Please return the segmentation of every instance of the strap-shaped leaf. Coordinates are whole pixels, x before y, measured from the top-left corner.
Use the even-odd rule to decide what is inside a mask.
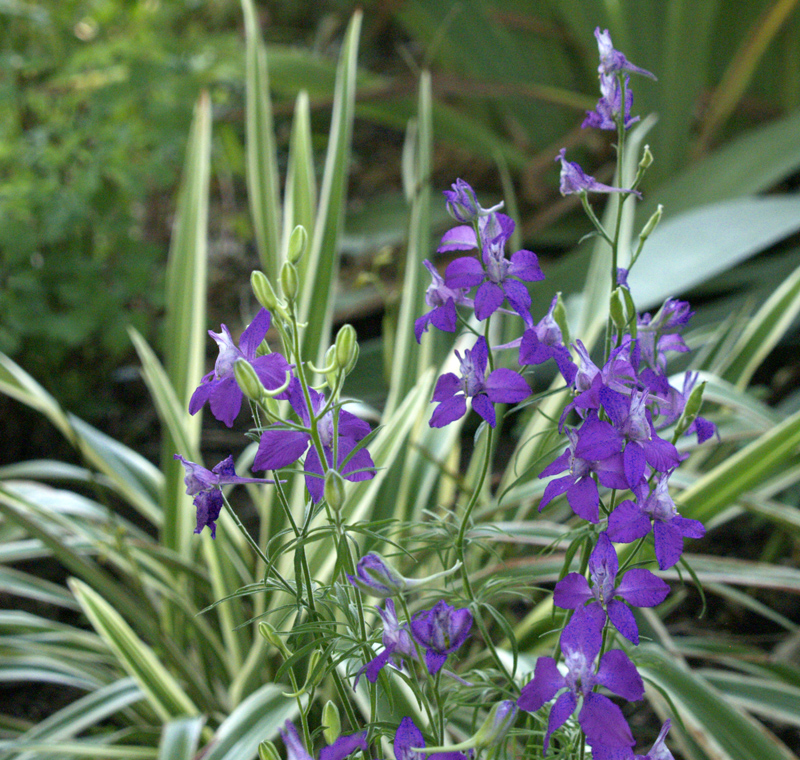
[[[195,757],[205,720],[204,716],[195,716],[197,717],[182,718],[170,721],[163,726],[158,754],[159,760],[191,760]]]
[[[676,657],[662,648],[642,643],[637,650],[634,660],[640,673],[666,692],[679,711],[679,715],[691,738],[708,759],[719,760],[796,760],[795,756],[773,735],[762,725],[746,714],[736,709],[726,697],[700,676],[684,667]],[[679,721],[673,721],[672,730],[679,734],[683,733]],[[658,692],[648,690],[648,696],[660,701]]]
[[[312,244],[306,271],[312,275],[304,280],[301,296],[300,318],[308,323],[303,344],[303,356],[313,359],[328,347],[322,345],[327,339],[331,328],[333,299],[339,268],[339,241],[343,227],[355,99],[358,43],[363,13],[355,11],[346,33],[338,65],[329,140]]]
[[[256,12],[252,0],[241,0],[245,26],[246,48],[246,142],[248,199],[254,226],[257,247],[263,270],[272,281],[276,281],[279,265],[279,233],[280,229],[279,178],[266,51],[258,26]]]
[[[104,638],[116,655],[121,665],[137,682],[155,711],[164,720],[189,715],[198,715],[199,710],[171,674],[161,663],[151,648],[139,638],[116,610],[88,585],[74,578],[69,580],[69,585],[95,630]]]
[[[284,687],[267,683],[238,705],[219,727],[209,748],[203,755],[204,760],[244,760],[255,756],[259,742],[273,738],[286,721],[294,717],[298,710],[296,702],[283,696]]]

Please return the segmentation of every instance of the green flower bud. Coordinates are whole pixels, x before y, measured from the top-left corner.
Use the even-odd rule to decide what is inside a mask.
[[[332,390],[336,387],[338,364],[336,353],[336,345],[331,345],[325,353],[324,362],[325,368],[335,368],[325,374],[328,385]]]
[[[258,629],[261,636],[280,651],[284,657],[288,658],[292,654],[282,638],[277,633],[275,628],[269,623],[265,621],[263,621],[258,624]]]
[[[609,305],[609,309],[611,318],[618,331],[623,332],[627,323],[624,302],[624,298],[620,292],[623,289],[618,287],[611,294]]]
[[[290,261],[286,261],[282,266],[280,273],[280,278],[281,288],[283,295],[287,301],[292,302],[296,299],[299,291],[299,280],[296,268]]]
[[[280,755],[275,746],[271,741],[265,740],[258,745],[258,750],[259,760],[281,760]]]
[[[676,426],[675,435],[675,439],[684,434],[694,421],[698,415],[702,405],[704,389],[707,383],[704,381],[693,388],[686,403],[682,414]]]
[[[321,680],[324,673],[324,669],[318,667],[322,658],[322,652],[316,649],[311,652],[309,658],[306,681],[302,691],[308,691],[318,684]]]
[[[645,145],[642,157],[639,163],[639,169],[643,170],[649,168],[652,164],[654,160],[653,154],[650,150],[649,145]]]
[[[270,312],[274,312],[278,311],[280,305],[276,294],[267,276],[261,270],[254,270],[251,275],[251,287],[259,303]]]
[[[658,204],[656,211],[651,216],[643,228],[639,236],[642,241],[645,241],[653,232],[661,220],[663,213],[663,204]]]
[[[250,363],[245,358],[237,358],[234,364],[234,376],[237,384],[243,393],[247,398],[257,402],[265,395],[266,389]]]
[[[308,242],[308,234],[304,226],[298,224],[293,230],[290,236],[289,241],[287,255],[287,259],[291,264],[295,265],[299,262],[306,250]]]
[[[337,333],[335,344],[337,362],[340,368],[347,368],[354,360],[354,356],[357,349],[357,337],[355,329],[349,324],[344,324]]]
[[[334,469],[329,469],[325,476],[324,489],[324,498],[334,511],[339,511],[343,506],[345,498],[345,485],[343,477]]]
[[[475,735],[475,748],[485,748],[500,743],[513,725],[515,721],[518,708],[514,701],[506,700],[494,705],[484,722]]]
[[[556,304],[553,310],[552,316],[561,331],[563,345],[567,346],[570,342],[567,314],[562,297],[560,292],[558,292]]]
[[[334,743],[339,737],[341,733],[341,723],[339,711],[336,705],[329,699],[324,706],[322,715],[323,733],[326,742],[330,745]]]

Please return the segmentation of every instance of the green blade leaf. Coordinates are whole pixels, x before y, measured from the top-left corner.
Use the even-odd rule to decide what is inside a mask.
[[[205,720],[203,716],[184,718],[170,721],[163,726],[158,754],[159,760],[192,760],[196,755],[202,730]]]

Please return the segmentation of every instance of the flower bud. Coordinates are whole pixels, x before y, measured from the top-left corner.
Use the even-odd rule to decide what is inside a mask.
[[[338,364],[335,345],[331,345],[327,350],[325,354],[324,363],[325,368],[336,367],[336,369],[333,369],[325,374],[328,385],[332,390],[336,387],[337,380]]]
[[[678,437],[687,431],[698,415],[702,405],[704,389],[707,381],[703,381],[692,389],[688,399],[685,404],[683,412],[676,426],[675,436]]]
[[[279,302],[271,283],[265,274],[259,270],[254,270],[251,275],[251,287],[256,298],[263,307],[272,312],[279,310]]]
[[[349,324],[344,324],[337,333],[335,344],[336,350],[336,357],[339,367],[346,368],[352,363],[357,356],[356,352],[358,348],[356,330]]]
[[[609,312],[612,321],[619,332],[623,332],[627,323],[623,298],[621,292],[622,288],[617,287],[611,294],[609,305]]]
[[[654,158],[649,146],[650,145],[645,145],[642,157],[639,163],[639,169],[644,170],[648,168],[652,165]]]
[[[570,340],[567,315],[563,300],[560,292],[558,291],[555,305],[552,311],[552,316],[561,331],[563,345],[567,346],[571,342]]]
[[[291,657],[291,652],[281,637],[277,633],[275,628],[269,623],[265,621],[263,621],[258,624],[258,629],[261,636],[280,651],[285,658]]]
[[[291,264],[295,265],[299,262],[306,250],[308,242],[308,234],[304,226],[298,224],[293,230],[290,236],[289,241],[287,255],[287,259]]]
[[[292,302],[295,300],[299,291],[299,281],[297,271],[294,265],[289,260],[283,263],[280,273],[280,278],[281,288],[283,295],[287,301]]]
[[[324,672],[324,668],[319,668],[320,662],[322,658],[322,652],[316,648],[310,653],[307,671],[306,682],[301,691],[308,691],[316,686],[322,679]]]
[[[476,748],[484,748],[498,744],[502,741],[515,721],[518,709],[516,703],[511,700],[505,700],[494,705],[481,727],[477,731],[474,738]]]
[[[325,476],[323,495],[325,499],[332,509],[338,512],[343,506],[345,499],[345,485],[344,480],[340,474],[334,469],[329,469]]]
[[[645,241],[653,232],[661,220],[663,213],[663,205],[659,203],[656,210],[650,217],[640,233],[640,240]]]
[[[366,594],[380,598],[386,598],[394,596],[402,592],[406,587],[406,579],[386,562],[380,555],[374,552],[370,552],[359,560],[354,576],[347,575],[348,580]]]
[[[280,755],[275,746],[271,741],[265,740],[258,745],[258,752],[259,760],[281,760]]]
[[[339,737],[341,733],[341,721],[339,711],[336,705],[329,699],[325,705],[322,713],[323,735],[326,742],[330,745],[334,743]]]
[[[245,397],[257,402],[265,395],[266,389],[250,363],[245,358],[237,358],[233,366],[235,380]]]

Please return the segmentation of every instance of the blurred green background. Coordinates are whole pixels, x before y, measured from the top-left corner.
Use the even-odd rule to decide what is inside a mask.
[[[341,314],[363,320],[362,335],[377,332],[383,307],[391,303],[402,261],[407,214],[400,178],[404,129],[415,111],[418,70],[432,70],[435,105],[434,188],[443,189],[462,175],[488,199],[516,190],[511,209],[520,221],[526,245],[548,260],[569,251],[587,230],[572,200],[559,197],[553,155],[563,146],[601,180],[609,181],[613,159],[612,136],[580,131],[579,123],[597,98],[595,26],[610,27],[615,45],[637,64],[658,73],[658,81],[634,80],[634,113],[659,115],[647,138],[657,159],[645,186],[646,196],[665,201],[667,215],[688,206],[763,189],[793,190],[796,185],[800,140],[783,156],[771,156],[770,174],[754,187],[747,161],[728,166],[729,188],[694,169],[741,136],[784,124],[783,144],[791,145],[800,120],[800,21],[795,2],[639,0],[629,2],[521,0],[400,0],[359,3],[339,2],[269,2],[258,4],[259,21],[269,52],[280,161],[286,162],[293,99],[300,88],[309,91],[315,147],[321,154],[326,145],[336,55],[347,20],[357,4],[365,11],[359,58],[361,72],[346,227]],[[151,418],[132,419],[126,410],[137,403],[133,352],[125,329],[132,324],[158,347],[163,306],[163,277],[177,185],[193,105],[202,89],[210,91],[214,118],[210,247],[210,327],[248,316],[247,276],[257,263],[245,190],[243,21],[236,0],[62,0],[55,2],[0,1],[0,347],[41,381],[67,408],[131,441],[147,434]],[[781,274],[753,272],[727,289],[741,291]],[[561,289],[580,288],[582,273],[560,279]],[[445,220],[437,197],[433,219]]]

